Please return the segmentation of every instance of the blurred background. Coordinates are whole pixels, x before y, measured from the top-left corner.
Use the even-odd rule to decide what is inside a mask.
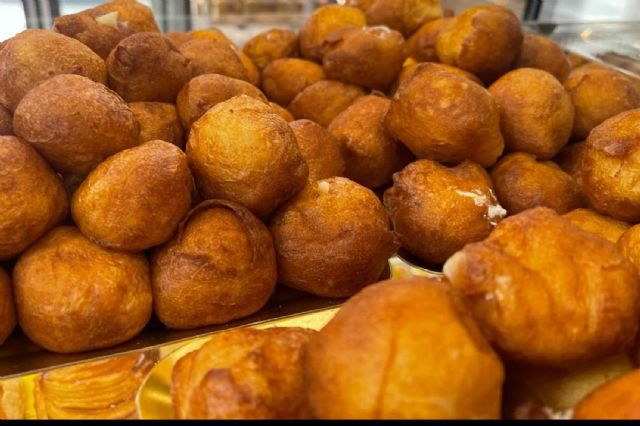
[[[153,8],[160,26],[164,31],[177,30],[187,30],[212,26],[221,27],[236,43],[241,44],[250,36],[262,30],[276,26],[283,27],[297,27],[313,9],[323,4],[342,2],[338,0],[139,0],[143,3]],[[455,12],[475,4],[488,3],[502,4],[511,8],[524,20],[545,23],[632,21],[640,21],[640,0],[499,0],[489,1],[467,0],[442,0],[443,6]],[[26,28],[50,28],[53,18],[58,15],[74,13],[104,2],[99,0],[0,0],[0,41],[8,38]]]

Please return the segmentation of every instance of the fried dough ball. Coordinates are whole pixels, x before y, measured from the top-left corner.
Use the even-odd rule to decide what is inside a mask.
[[[409,56],[418,62],[439,62],[435,46],[437,38],[442,30],[452,23],[452,18],[438,18],[424,24],[407,39],[407,45],[409,53]]]
[[[384,193],[384,203],[393,224],[394,230],[404,248],[417,257],[430,264],[441,264],[449,257],[468,243],[481,240],[486,237],[506,213],[498,203],[493,193],[490,178],[481,166],[467,161],[455,167],[448,168],[430,160],[419,160],[411,164],[394,176],[394,185]]]
[[[582,187],[584,193],[595,210],[621,220],[633,223],[640,222],[640,194],[637,190],[638,169],[640,165],[640,109],[636,109],[619,114],[607,120],[592,130],[586,141],[581,165]]]
[[[16,324],[16,317],[12,287],[9,275],[0,267],[0,345],[2,345],[6,339],[12,332]]]
[[[300,92],[291,102],[288,109],[296,119],[308,119],[326,127],[330,124],[333,119],[350,105],[358,98],[366,94],[360,87],[333,80],[321,80],[310,85]]]
[[[471,7],[454,17],[452,23],[442,30],[436,42],[436,48],[438,56],[441,62],[456,66],[477,75],[484,83],[490,83],[510,69],[517,58],[523,41],[523,36],[519,20],[511,10],[502,6],[488,5]]]
[[[220,30],[216,28],[209,28],[205,29],[201,29],[193,30],[188,33],[189,37],[193,40],[207,40],[209,39],[226,41],[228,44],[233,46],[233,42]]]
[[[259,216],[265,216],[302,189],[308,178],[308,168],[297,146],[295,136],[285,120],[276,114],[268,104],[244,95],[240,95],[214,106],[197,121],[193,124],[187,145],[187,155],[201,195],[206,198],[220,198],[240,203]]]
[[[271,221],[270,227],[274,240],[278,265],[279,283],[322,297],[348,297],[379,278],[386,266],[389,257],[397,248],[384,207],[374,193],[346,178],[334,177],[313,182],[275,214]],[[331,253],[326,252],[331,246]]]
[[[173,144],[181,148],[184,146],[184,134],[177,112],[175,105],[167,103],[153,102],[137,102],[128,104],[140,125],[140,131],[139,142],[140,144],[154,140],[162,140]]]
[[[554,76],[545,71],[532,68],[520,68],[504,75],[489,87],[489,91],[500,108],[500,123],[507,150],[532,154],[541,160],[548,160],[554,157],[568,141],[573,128],[574,110],[570,97],[561,84]]]
[[[400,72],[407,55],[406,44],[403,37],[400,33],[383,26],[373,26],[371,27],[347,27],[334,32],[326,38],[323,44],[323,68],[328,78],[358,85],[366,88],[384,91],[392,84]]]
[[[140,251],[162,243],[170,239],[181,221],[190,209],[192,199],[193,181],[186,156],[178,147],[165,141],[155,140],[121,152],[107,159],[93,170],[74,193],[71,209],[74,220],[79,229],[92,240],[106,247],[127,251]]]
[[[250,58],[244,52],[237,50],[235,52],[243,64],[247,73],[247,78],[250,83],[256,87],[260,87],[261,79],[261,75],[260,71]]]
[[[640,272],[640,225],[636,225],[631,227],[627,224],[627,228],[617,240],[617,246],[625,257],[634,264]]]
[[[562,170],[569,174],[581,185],[581,178],[580,174],[582,158],[584,153],[585,144],[584,141],[567,145],[561,149],[557,156],[552,160],[559,165]]]
[[[401,144],[392,139],[384,126],[384,119],[391,102],[388,98],[372,95],[367,95],[359,98],[335,118],[328,127],[328,131],[338,140],[343,157],[346,164],[346,177],[366,187],[373,188],[384,186],[390,182],[393,174],[401,169],[411,161],[412,157],[408,150]]]
[[[369,7],[366,8],[366,14],[367,22],[372,25],[384,25],[400,32],[407,37],[411,34],[426,22],[442,17],[442,9],[440,4],[440,0],[374,0]]]
[[[61,353],[73,353],[113,346],[128,340],[138,334],[149,320],[152,310],[152,300],[148,262],[144,255],[114,251],[93,243],[73,227],[61,226],[50,231],[20,257],[14,268],[14,287],[19,326],[32,341],[50,351]]]
[[[364,27],[367,23],[365,15],[361,10],[353,7],[334,5],[325,5],[315,10],[301,28],[299,34],[299,47],[303,58],[310,60],[320,62],[322,58],[322,46],[326,37],[338,29],[349,26]]]
[[[268,102],[268,103],[276,113],[278,115],[282,118],[289,123],[290,122],[294,121],[295,119],[291,113],[285,108],[273,102]]]
[[[562,48],[554,41],[551,38],[535,34],[525,33],[520,51],[515,63],[514,68],[533,68],[546,71],[554,76],[559,82],[564,82],[568,76],[571,69],[569,62]]]
[[[637,332],[640,303],[639,277],[632,264],[624,258],[614,245],[598,235],[580,229],[547,208],[535,208],[502,220],[485,241],[469,244],[445,263],[443,271],[454,287],[465,295],[485,334],[507,358],[528,364],[550,367],[571,367],[579,363],[592,361],[620,351],[632,343]]]
[[[192,75],[192,68],[190,62],[172,42],[161,34],[149,32],[145,32],[132,35],[122,40],[111,52],[106,61],[109,77],[109,84],[126,102],[135,102],[152,101],[173,103],[179,90],[188,82]]]
[[[107,78],[107,73],[104,61],[90,49],[79,41],[55,32],[37,29],[28,29],[9,39],[0,44],[0,103],[10,111],[14,111],[23,97],[31,90],[47,79],[60,74],[75,74],[87,77],[97,82],[106,84]]]
[[[268,98],[286,108],[295,97],[307,87],[317,82],[326,78],[323,68],[319,65],[313,62],[301,59],[293,58],[278,59],[273,61],[265,67],[262,73],[262,87]]]
[[[302,155],[309,168],[309,174],[308,179],[311,182],[335,176],[343,176],[345,172],[345,162],[341,153],[338,140],[329,132],[321,126],[314,122],[304,119],[294,121],[289,124],[296,138],[297,144]]]
[[[504,375],[502,363],[485,339],[463,300],[445,284],[429,278],[415,278],[384,281],[368,287],[348,301],[328,324],[317,334],[310,339],[303,362],[311,414],[320,419],[487,419],[500,417],[501,392]]]
[[[243,52],[247,55],[260,70],[264,69],[269,63],[278,59],[287,58],[294,58],[298,56],[298,35],[292,30],[275,28],[260,33],[247,41],[243,48]]]
[[[579,208],[564,214],[562,217],[582,229],[599,235],[614,244],[618,241],[623,234],[632,226],[625,222],[619,221],[608,216],[601,215],[590,209]]]
[[[640,419],[640,368],[628,373],[605,384],[591,393],[575,407],[573,419],[586,420],[636,420]]]
[[[11,112],[6,108],[0,105],[0,136],[8,136],[13,135],[13,127],[12,122],[13,118]]]
[[[263,93],[254,86],[247,82],[218,74],[204,74],[191,79],[182,89],[179,93],[176,102],[177,109],[183,126],[188,131],[195,122],[206,113],[209,109],[218,104],[239,95],[246,95],[262,101],[266,102],[267,100]]]
[[[309,417],[302,371],[302,355],[314,331],[301,328],[276,327],[260,330],[246,328],[217,333],[200,348],[180,358],[173,368],[171,383],[171,398],[177,419],[305,419]]]
[[[76,39],[89,47],[102,58],[106,59],[113,48],[124,38],[137,32],[159,32],[152,10],[148,7],[135,1],[125,0],[117,0],[105,3],[96,7],[72,14],[56,17],[53,22],[53,30],[57,32]]]
[[[154,305],[156,315],[169,328],[186,329],[215,324],[221,324],[250,315],[263,307],[273,292],[276,284],[277,272],[274,248],[269,231],[263,223],[245,208],[232,202],[220,200],[209,200],[200,204],[190,212],[173,239],[155,251],[151,262]]]
[[[181,45],[179,49],[180,53],[191,63],[194,77],[199,75],[215,73],[242,80],[249,81],[248,73],[243,63],[233,48],[226,41],[214,39],[207,39],[203,40],[193,40]]]
[[[157,359],[152,352],[128,354],[51,370],[41,374],[36,378],[33,397],[37,419],[52,419],[77,420],[98,419],[102,420],[137,419],[135,396]]]
[[[505,418],[522,419],[565,419],[571,416],[573,407],[592,391],[607,382],[633,369],[634,366],[628,354],[620,353],[605,358],[597,360],[584,366],[574,367],[568,370],[561,370],[512,364],[508,366],[505,385],[503,392],[506,400],[503,400],[503,411]]]
[[[499,110],[488,91],[468,79],[445,70],[435,64],[426,64],[419,66],[411,77],[396,92],[385,120],[386,127],[392,136],[405,144],[417,158],[426,158],[446,163],[458,163],[466,159],[476,162],[485,167],[492,165],[502,153],[504,146],[504,141],[500,132]]]
[[[66,74],[53,77],[28,93],[23,99],[15,111],[13,124],[16,135],[29,142],[58,172],[85,175],[98,164],[113,153],[138,145],[140,126],[133,112],[121,98],[103,85],[77,75]]]
[[[35,150],[26,143],[13,136],[0,136],[0,207],[0,260],[10,259],[27,248],[47,231],[60,222],[66,217],[68,208],[67,196],[61,180]]]
[[[501,158],[491,171],[491,177],[500,204],[512,215],[534,207],[549,207],[561,215],[582,205],[582,200],[579,186],[573,177],[564,172],[554,163],[550,161],[536,161],[534,156],[524,153],[512,153]]]
[[[591,130],[613,116],[628,110],[640,107],[640,94],[628,78],[612,70],[601,68],[573,71],[563,84],[570,96],[575,108],[575,117],[572,137],[577,140],[582,140],[587,137]]]

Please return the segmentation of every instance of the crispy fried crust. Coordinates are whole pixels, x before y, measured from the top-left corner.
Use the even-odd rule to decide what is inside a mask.
[[[454,287],[465,295],[485,334],[506,358],[537,366],[569,368],[621,351],[632,343],[637,332],[640,303],[640,291],[638,274],[632,264],[624,258],[614,245],[598,235],[580,229],[547,208],[535,208],[503,220],[485,241],[468,245],[445,263],[444,272]]]
[[[182,223],[175,237],[169,242],[155,251],[152,260],[152,280],[156,316],[169,328],[185,329],[214,324],[220,324],[252,314],[264,306],[274,290],[276,282],[276,259],[271,236],[263,223],[245,208],[237,204],[221,200],[207,200],[192,210]]]
[[[485,339],[464,302],[446,284],[425,278],[412,278],[403,280],[388,280],[368,287],[348,301],[328,324],[310,340],[304,359],[305,382],[312,415],[324,419],[479,419],[499,418],[502,385],[504,374],[502,364]]]
[[[107,249],[90,241],[74,227],[62,226],[49,232],[20,257],[13,271],[15,297],[19,324],[22,330],[32,341],[50,351],[61,353],[73,353],[113,346],[128,340],[138,334],[149,320],[152,310],[152,300],[148,262],[143,254],[124,253]]]

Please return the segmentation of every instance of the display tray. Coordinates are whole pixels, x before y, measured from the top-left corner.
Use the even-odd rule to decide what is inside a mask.
[[[32,374],[57,368],[115,356],[146,351],[152,349],[163,349],[170,345],[182,343],[191,339],[209,335],[216,332],[245,326],[258,325],[269,321],[280,320],[306,313],[312,313],[336,307],[343,303],[343,299],[320,298],[278,285],[277,291],[264,308],[251,316],[224,324],[188,330],[168,330],[154,317],[138,336],[120,345],[100,350],[73,354],[58,354],[50,352],[30,342],[28,338],[17,329],[13,334],[0,348],[0,380]],[[397,278],[417,275],[439,277],[441,273],[418,266],[411,261],[395,256],[389,259],[389,270],[385,275]]]

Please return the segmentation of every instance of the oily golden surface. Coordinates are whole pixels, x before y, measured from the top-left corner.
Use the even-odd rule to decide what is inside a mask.
[[[303,119],[294,121],[289,124],[296,138],[297,144],[302,155],[309,169],[309,182],[336,176],[343,176],[345,172],[345,162],[340,150],[340,145],[338,141],[334,136],[321,126],[309,120]]]
[[[16,317],[12,287],[9,275],[0,266],[0,346],[3,343],[13,330],[16,324]]]
[[[7,260],[22,252],[51,228],[60,222],[66,217],[68,209],[68,200],[62,181],[33,148],[26,143],[13,136],[0,136],[0,260]]]
[[[254,86],[245,81],[218,74],[204,74],[191,79],[181,90],[178,95],[176,102],[177,108],[182,124],[186,130],[190,129],[194,122],[204,115],[208,110],[217,104],[239,95],[247,95],[266,102],[266,98],[262,92]]]
[[[397,77],[407,56],[406,44],[402,34],[382,26],[373,26],[369,27],[347,27],[336,31],[326,37],[323,46],[323,67],[328,79],[333,79],[361,86],[365,88],[385,91]]]
[[[477,75],[484,83],[489,83],[496,79],[510,69],[518,55],[522,44],[523,36],[519,20],[513,12],[505,7],[494,5],[478,6],[469,8],[453,18],[453,22],[442,31],[437,39],[436,46],[438,56],[441,62],[456,66]]]
[[[488,91],[469,79],[445,70],[436,64],[423,64],[417,68],[413,75],[400,87],[394,96],[385,120],[386,127],[392,136],[404,143],[416,157],[429,159],[446,163],[458,163],[466,159],[476,162],[485,167],[492,165],[502,153],[505,144],[500,131],[499,109]]]
[[[632,225],[612,218],[608,216],[602,215],[592,210],[583,208],[579,208],[564,214],[562,217],[582,229],[599,235],[614,244],[616,244],[620,238]]]
[[[336,116],[343,111],[358,98],[366,94],[360,87],[333,80],[320,80],[308,86],[297,95],[290,104],[288,109],[296,119],[308,119],[317,123],[326,128]]]
[[[638,274],[632,264],[624,258],[614,245],[598,235],[583,230],[546,208],[535,208],[503,220],[484,241],[470,244],[450,258],[444,265],[444,272],[454,287],[465,295],[486,336],[506,358],[532,365],[551,367],[573,367],[623,350],[633,342],[637,331],[640,302],[640,291]]]
[[[270,229],[273,236],[278,264],[278,280],[282,284],[323,297],[345,297],[353,295],[365,286],[374,282],[379,278],[387,264],[389,256],[394,253],[397,246],[383,205],[372,191],[346,178],[334,177],[309,183],[299,194],[277,211],[270,223]]]
[[[179,48],[180,53],[190,62],[194,77],[199,75],[215,73],[242,80],[249,81],[249,77],[246,68],[232,46],[227,41],[216,39],[206,39],[202,40],[193,40],[182,44]]]
[[[99,83],[107,83],[107,73],[104,61],[100,57],[79,41],[51,31],[36,29],[28,29],[9,39],[0,44],[0,103],[10,111],[14,111],[23,97],[32,89],[44,81],[58,74],[75,74],[87,77]]]
[[[395,234],[404,248],[417,257],[430,264],[441,264],[450,256],[468,243],[481,240],[486,237],[506,213],[499,205],[493,193],[490,178],[482,167],[474,163],[466,161],[455,167],[448,168],[430,160],[419,160],[409,165],[400,172],[394,175],[393,187],[384,192],[384,203],[393,224]]]
[[[625,257],[634,264],[640,272],[640,226],[636,225],[629,228],[628,224],[626,228],[627,228],[617,240],[617,246]]]
[[[160,34],[151,32],[134,34],[122,40],[111,52],[106,61],[109,78],[109,86],[114,90],[127,102],[135,102],[152,101],[173,103],[179,90],[192,78],[192,68],[190,62],[170,40]]]
[[[277,115],[278,115],[282,118],[288,123],[293,122],[295,119],[291,113],[285,108],[276,103],[272,102],[268,102],[268,103]]]
[[[391,103],[389,99],[374,95],[368,95],[359,98],[333,120],[327,129],[338,141],[346,166],[346,177],[364,186],[371,188],[377,188],[390,183],[393,174],[401,169],[412,160],[412,156],[405,146],[394,140],[387,131],[384,125],[384,119]]]
[[[313,62],[306,60],[294,58],[283,58],[274,60],[266,66],[262,72],[262,87],[268,98],[286,108],[295,97],[307,87],[318,81],[326,79],[324,69],[319,65]]]
[[[118,356],[68,367],[59,368],[43,373],[36,378],[34,393],[36,415],[38,419],[99,419],[137,419],[135,400],[136,394],[147,374],[153,366],[154,360],[151,354],[143,353]]]
[[[139,144],[155,140],[162,140],[173,144],[181,148],[184,146],[184,132],[177,113],[176,106],[173,104],[156,102],[138,102],[129,104],[129,105],[140,125]]]
[[[438,18],[430,21],[424,24],[407,39],[407,45],[409,56],[418,62],[440,62],[436,50],[436,40],[442,30],[452,23],[453,18]]]
[[[500,124],[506,147],[510,151],[531,153],[539,160],[548,160],[554,157],[569,140],[573,128],[574,114],[574,108],[569,95],[558,80],[548,72],[532,68],[519,68],[504,75],[489,87],[489,91],[500,109]]]
[[[244,207],[231,202],[220,200],[208,200],[200,204],[190,212],[183,222],[174,238],[155,251],[151,263],[155,314],[169,328],[186,329],[215,324],[222,324],[251,314],[262,308],[274,291],[277,272],[274,248],[271,237],[265,225]]]
[[[197,121],[193,124],[187,145],[187,154],[200,194],[206,198],[220,198],[240,203],[259,216],[265,216],[294,195],[304,186],[308,177],[308,168],[297,146],[295,136],[285,120],[275,113],[268,104],[245,95],[240,95],[218,104],[210,109]]]
[[[498,199],[510,216],[534,207],[549,207],[561,215],[582,205],[582,200],[579,186],[573,177],[566,173],[552,161],[536,161],[534,156],[524,153],[512,153],[501,158],[491,171],[491,176]]]
[[[575,118],[572,137],[577,140],[584,140],[593,128],[610,118],[625,111],[640,107],[640,94],[628,78],[614,71],[599,66],[577,69],[572,72],[563,84],[570,96],[575,108]]]
[[[298,56],[298,35],[293,30],[274,28],[257,34],[244,44],[243,52],[252,60],[259,70],[263,69],[272,61],[283,58],[292,58]]]
[[[307,20],[299,31],[299,47],[303,58],[310,60],[320,62],[322,58],[322,45],[326,37],[338,29],[349,26],[364,27],[367,23],[365,14],[359,9],[353,7],[334,5],[326,5],[316,9]]]
[[[72,215],[77,226],[85,235],[95,242],[104,246],[125,251],[140,251],[165,242],[171,237],[191,206],[193,186],[193,179],[190,172],[186,155],[176,146],[167,142],[155,140],[121,152],[107,159],[93,170],[74,193],[71,206]]]
[[[302,374],[301,358],[309,339],[315,332],[311,330],[300,328],[275,327],[262,330],[250,329],[237,329],[216,334],[199,349],[184,356],[175,365],[172,375],[171,395],[175,414],[177,419],[304,419],[309,417]]]
[[[605,384],[591,393],[575,407],[574,412],[573,419],[586,420],[636,420],[640,419],[640,368],[628,373]]]
[[[127,0],[114,0],[81,12],[56,17],[53,22],[53,31],[57,32],[76,39],[90,48],[105,60],[113,48],[124,38],[136,32],[159,32],[152,10],[148,7],[135,1]],[[95,19],[115,13],[115,26],[102,23]]]
[[[568,76],[571,69],[569,62],[562,48],[554,41],[551,38],[535,34],[525,33],[520,51],[515,63],[514,68],[534,68],[546,71],[553,75],[560,82],[564,82]]]
[[[176,31],[170,31],[165,33],[164,32],[164,36],[172,41],[175,45],[179,47],[183,44],[194,39],[190,34],[186,32]]]
[[[102,85],[82,76],[67,74],[53,77],[28,93],[16,109],[14,117],[14,129],[17,135],[28,142],[59,172],[84,175],[109,156],[117,152],[138,145],[140,126],[132,110],[118,95]]]
[[[584,193],[595,210],[621,220],[633,223],[640,222],[640,194],[637,190],[637,172],[640,165],[640,109],[636,109],[619,114],[607,120],[592,130],[586,141],[581,165],[582,187]]]
[[[426,22],[442,17],[442,9],[439,0],[375,0],[365,9],[367,21],[370,25],[384,25],[400,32],[407,37]]]
[[[13,129],[12,120],[13,120],[11,112],[6,108],[0,104],[0,136],[8,136],[13,135]]]
[[[235,52],[241,61],[247,73],[247,78],[250,83],[256,87],[260,87],[261,79],[261,73],[260,71],[250,57],[243,52],[239,50],[235,49]]]
[[[395,90],[391,89],[390,93],[394,94],[403,82],[410,79],[418,68],[429,67],[442,70],[443,71],[447,71],[468,79],[482,86],[483,84],[477,77],[470,73],[459,68],[450,65],[434,62],[422,63],[424,62],[416,62],[410,58],[405,61],[403,68],[398,76],[395,85]]]
[[[588,61],[583,57],[577,54],[570,52],[567,54],[567,58],[569,62],[571,69],[572,70],[573,70],[587,63]]]
[[[462,299],[445,284],[432,279],[417,278],[384,281],[368,287],[349,300],[326,326],[310,340],[303,362],[306,385],[312,416],[323,419],[488,419],[500,417],[501,391],[504,374],[502,363],[485,339]]]
[[[13,273],[18,321],[22,330],[32,341],[50,351],[61,353],[79,352],[117,345],[137,335],[149,320],[152,310],[152,300],[148,262],[144,255],[114,251],[93,243],[73,227],[61,226],[52,230],[24,253],[17,262]]]

